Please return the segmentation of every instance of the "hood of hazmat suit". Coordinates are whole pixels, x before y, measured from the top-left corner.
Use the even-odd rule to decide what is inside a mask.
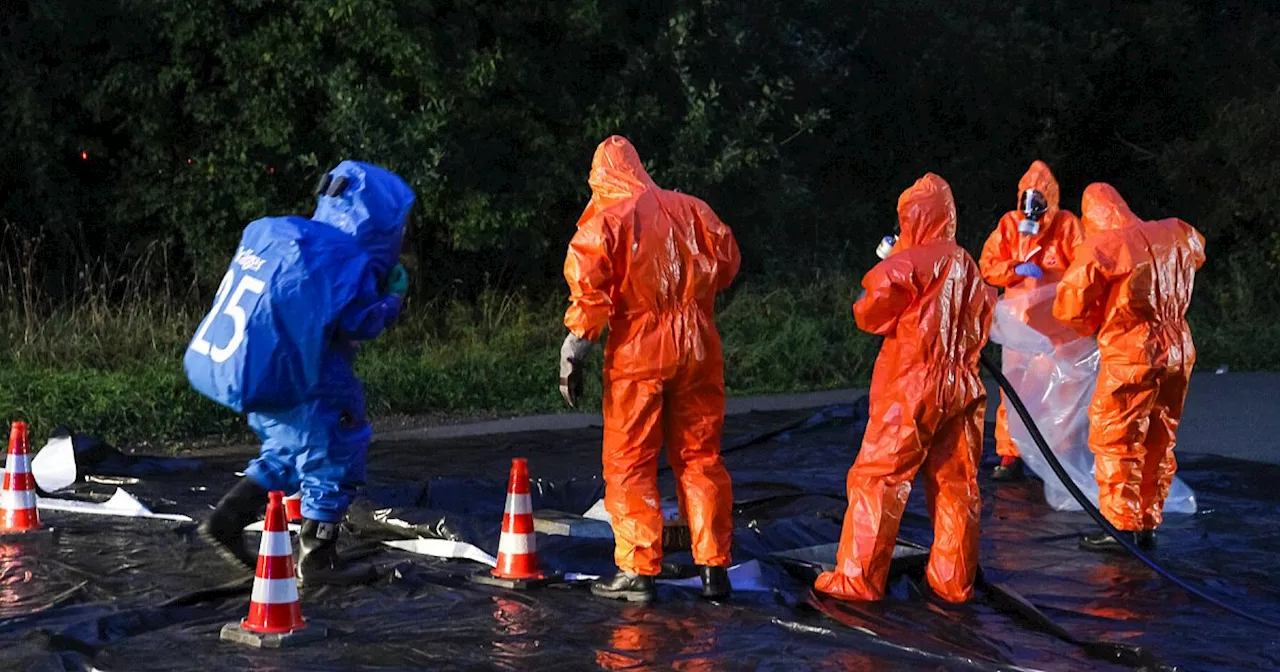
[[[955,242],[956,210],[950,187],[942,178],[930,172],[901,194],[897,205],[901,235],[891,255],[867,273],[862,282],[866,294],[852,307],[859,328],[886,337],[873,373],[870,395],[870,416],[860,452],[847,477],[848,502],[835,571],[820,575],[816,589],[847,599],[874,600],[883,597],[898,528],[915,475],[923,469],[936,535],[926,575],[931,586],[946,601],[961,602],[971,598],[977,566],[980,501],[977,484],[986,396],[978,371],[979,352],[987,340],[995,298],[994,291],[983,282],[976,262]]]
[[[406,219],[414,201],[414,195],[409,186],[396,175],[378,166],[352,161],[344,161],[328,173],[331,179],[345,178],[349,186],[334,196],[320,195],[312,219],[332,226],[355,238],[357,243],[371,258],[373,270],[380,280],[384,280],[391,268],[399,263]]]
[[[620,570],[655,576],[660,570],[663,522],[657,486],[657,456],[664,443],[677,480],[681,514],[688,520],[697,564],[728,565],[732,532],[730,480],[719,455],[725,401],[722,350],[713,315],[715,295],[730,285],[741,263],[734,235],[705,202],[691,196],[659,188],[647,174],[633,145],[621,136],[611,136],[597,147],[588,181],[593,195],[578,223],[563,270],[571,292],[564,325],[576,336],[596,341],[607,328],[603,398],[605,503],[615,532],[615,559]]]
[[[1136,216],[1112,185],[1097,182],[1086,189],[1081,203],[1087,237],[1057,290],[1053,313],[1062,321],[1083,333],[1096,333],[1102,361],[1091,407],[1089,444],[1096,457],[1096,475],[1102,512],[1120,530],[1147,530],[1159,525],[1176,468],[1173,450],[1196,351],[1185,316],[1191,300],[1195,276],[1205,259],[1204,238],[1192,226],[1176,218],[1147,222]]]

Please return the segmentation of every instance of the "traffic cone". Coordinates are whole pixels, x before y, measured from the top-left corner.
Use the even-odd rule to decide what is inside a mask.
[[[30,468],[30,452],[28,442],[26,422],[16,421],[12,423],[2,489],[0,489],[0,533],[23,532],[37,530],[41,528],[37,507],[35,484]]]
[[[511,469],[499,543],[497,566],[491,572],[472,575],[472,581],[516,589],[524,589],[541,585],[559,578],[554,575],[548,575],[539,570],[527,464],[526,458],[514,458]]]
[[[300,491],[284,499],[287,521],[291,523],[302,521],[302,497]]]
[[[284,492],[270,491],[248,616],[238,623],[227,624],[221,631],[221,639],[263,648],[275,648],[322,638],[328,633],[323,625],[308,622],[302,617],[294,568],[292,543],[285,519]]]

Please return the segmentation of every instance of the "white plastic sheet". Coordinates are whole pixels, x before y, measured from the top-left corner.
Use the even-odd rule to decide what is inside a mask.
[[[38,487],[46,492],[52,493],[75,484],[77,477],[77,470],[72,439],[68,436],[51,438],[32,460],[31,469],[33,477]]]
[[[497,567],[497,559],[476,546],[469,543],[439,539],[416,538],[412,539],[383,541],[383,545],[412,553],[448,559],[466,559],[493,567]]]
[[[990,340],[1003,345],[1003,372],[1018,394],[1052,450],[1073,481],[1094,505],[1098,506],[1098,487],[1094,475],[1094,457],[1088,446],[1089,421],[1088,408],[1096,386],[1100,360],[1098,348],[1094,338],[1064,338],[1062,331],[1055,331],[1056,342],[1027,324],[1027,315],[1043,321],[1050,313],[1058,283],[1052,283],[997,301]],[[1061,511],[1078,511],[1082,508],[1048,465],[1016,412],[1009,406],[1008,413],[1010,435],[1027,467],[1045,482],[1045,499],[1053,509]],[[1164,506],[1164,512],[1193,513],[1197,510],[1194,492],[1179,479],[1175,478]]]
[[[190,517],[180,514],[155,513],[122,488],[117,488],[112,497],[101,503],[41,497],[37,497],[37,505],[40,510],[60,511],[85,514],[159,519],[186,522],[193,522]]]

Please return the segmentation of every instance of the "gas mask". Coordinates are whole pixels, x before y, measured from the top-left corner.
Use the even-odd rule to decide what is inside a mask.
[[[1038,235],[1040,228],[1040,222],[1047,211],[1047,200],[1042,193],[1034,189],[1028,189],[1021,194],[1019,200],[1019,207],[1024,216],[1018,225],[1019,234],[1031,236]]]

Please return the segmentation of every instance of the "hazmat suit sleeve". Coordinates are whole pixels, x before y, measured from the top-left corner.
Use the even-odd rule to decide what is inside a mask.
[[[1105,299],[1108,293],[1110,281],[1106,269],[1106,265],[1096,249],[1081,249],[1076,250],[1077,257],[1065,274],[1057,289],[1053,310],[1055,318],[1080,333],[1086,335],[1096,333],[1101,326],[1104,317]]]
[[[610,318],[612,309],[610,290],[613,269],[610,253],[612,246],[612,237],[606,227],[604,217],[596,216],[581,225],[570,243],[564,267],[564,274],[570,289],[570,306],[566,312],[564,322],[569,331],[580,338],[595,341],[600,337]]]
[[[741,259],[739,249],[731,229],[723,223],[710,207],[704,203],[698,203],[697,216],[702,223],[708,239],[707,246],[713,253],[717,263],[715,286],[717,292],[727,289],[732,283],[740,269]]]
[[[398,319],[402,306],[401,297],[394,295],[385,295],[380,291],[377,280],[372,272],[366,272],[363,277],[356,297],[340,314],[338,327],[341,336],[349,340],[370,340],[376,337]]]
[[[892,333],[896,327],[899,316],[912,304],[918,294],[915,284],[912,265],[902,257],[891,257],[876,266],[864,276],[862,284],[865,291],[853,306],[853,313],[860,330],[883,336]]]
[[[994,286],[1004,288],[1014,284],[1021,279],[1013,270],[1022,260],[1017,258],[1006,232],[1012,230],[1016,236],[1016,222],[1005,222],[1012,217],[1006,213],[984,244],[980,258],[979,265],[984,281]]]

